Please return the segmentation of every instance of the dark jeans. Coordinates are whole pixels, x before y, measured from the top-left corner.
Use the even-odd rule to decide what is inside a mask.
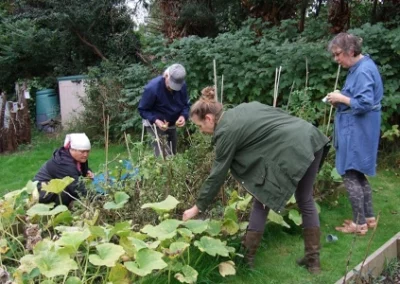
[[[170,128],[165,131],[162,130],[157,127],[157,134],[159,139],[160,145],[158,145],[156,138],[155,131],[153,127],[145,127],[147,132],[150,133],[153,138],[152,146],[153,146],[155,154],[156,157],[160,156],[160,147],[163,152],[165,158],[165,156],[175,155],[177,150],[177,135],[176,128]]]
[[[295,194],[296,201],[299,207],[301,213],[302,219],[302,224],[303,228],[318,227],[320,226],[319,218],[317,210],[314,202],[313,195],[313,184],[317,175],[322,156],[323,148],[314,154],[315,158],[303,177],[299,182],[296,189]],[[270,209],[266,206],[265,206],[256,199],[254,197],[253,201],[253,205],[248,226],[248,230],[252,231],[256,231],[263,232],[265,228],[266,220],[268,214]]]
[[[352,208],[353,214],[353,222],[361,225],[366,223],[366,218],[374,217],[372,202],[372,191],[368,181],[364,174],[358,171],[354,170],[347,170],[343,176],[344,184],[347,190]]]

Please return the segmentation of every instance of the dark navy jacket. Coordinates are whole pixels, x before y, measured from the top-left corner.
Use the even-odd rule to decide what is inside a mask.
[[[166,86],[164,76],[159,76],[148,82],[149,83],[145,86],[143,95],[140,101],[138,109],[142,118],[147,120],[152,124],[158,119],[169,122],[169,126],[173,126],[179,117],[182,114],[187,122],[189,116],[190,102],[187,92],[186,82],[180,91],[169,91]]]
[[[38,187],[40,195],[39,200],[40,203],[48,203],[53,202],[56,204],[60,204],[58,195],[53,193],[47,193],[41,190],[41,182],[48,182],[52,179],[61,179],[67,176],[74,178],[74,181],[64,190],[76,198],[79,198],[78,192],[83,195],[86,195],[86,190],[84,184],[78,179],[82,176],[85,177],[89,171],[88,162],[80,164],[81,171],[77,168],[77,163],[70,154],[68,149],[62,147],[54,151],[53,157],[46,162],[40,169],[33,180],[39,182]],[[61,197],[63,205],[68,205],[74,199],[62,192]]]

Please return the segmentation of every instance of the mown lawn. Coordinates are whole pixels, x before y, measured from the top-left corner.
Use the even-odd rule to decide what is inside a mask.
[[[296,266],[295,260],[303,254],[303,242],[299,231],[291,232],[269,224],[262,243],[263,247],[256,259],[256,267],[254,271],[243,270],[239,271],[237,277],[230,278],[224,283],[289,283],[313,283],[317,284],[328,283],[334,283],[344,275],[348,257],[351,252],[350,270],[364,259],[373,232],[371,229],[366,236],[357,236],[352,247],[354,236],[341,233],[335,231],[335,226],[341,225],[343,220],[351,218],[351,208],[346,195],[343,191],[336,206],[322,203],[320,216],[322,233],[321,242],[322,246],[321,253],[322,274],[315,276],[311,275],[304,269]],[[400,178],[398,170],[380,170],[376,178],[370,179],[373,189],[373,198],[376,214],[380,213],[379,223],[368,254],[373,252],[393,236],[400,231]],[[327,234],[334,234],[338,236],[338,241],[334,243],[327,243],[325,239]]]
[[[303,252],[303,243],[300,229],[289,230],[273,224],[267,226],[262,245],[256,259],[256,268],[251,271],[242,266],[238,267],[237,275],[233,277],[222,278],[215,270],[207,276],[208,281],[202,283],[309,283],[334,283],[344,275],[349,254],[351,254],[349,270],[361,262],[365,256],[373,232],[371,231],[365,236],[357,236],[353,245],[354,236],[340,233],[335,231],[335,226],[340,225],[343,220],[351,218],[351,208],[344,190],[339,196],[338,202],[324,202],[320,204],[321,208],[320,220],[322,233],[321,240],[322,247],[321,256],[322,273],[318,275],[311,275],[304,269],[295,265],[296,258],[301,257]],[[44,135],[34,136],[32,144],[28,146],[23,146],[19,152],[8,155],[0,155],[1,166],[0,171],[1,180],[0,187],[0,195],[12,190],[21,188],[34,176],[39,168],[51,155],[53,151],[63,143],[64,137],[49,137]],[[373,252],[400,230],[400,179],[398,169],[380,169],[377,176],[370,179],[373,189],[374,206],[376,213],[380,213],[379,224],[371,244],[369,254]],[[90,157],[91,168],[95,171],[101,170],[105,160],[105,152],[103,148],[96,145],[95,141],[92,141],[93,147]],[[109,159],[114,159],[119,153],[121,158],[127,155],[124,144],[110,146]],[[324,240],[327,234],[336,234],[340,240],[334,243],[328,243]],[[207,274],[207,263],[201,264],[205,270],[198,272]]]

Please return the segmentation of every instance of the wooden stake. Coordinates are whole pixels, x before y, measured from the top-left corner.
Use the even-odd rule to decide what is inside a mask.
[[[216,65],[216,61],[214,58],[213,62],[214,76],[214,81],[215,95],[215,99],[218,103],[218,95],[217,80]]]
[[[220,103],[222,104],[223,102],[223,94],[224,80],[224,75],[222,75],[221,84],[221,99]]]
[[[328,121],[327,124],[326,135],[327,137],[328,133],[330,125],[331,118],[333,109],[333,105],[331,105],[330,110]],[[338,80],[339,76],[341,67],[339,64],[338,67],[336,79],[334,89],[335,92],[337,88]]]

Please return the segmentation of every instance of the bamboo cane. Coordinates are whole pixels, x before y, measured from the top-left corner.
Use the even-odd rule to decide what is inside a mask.
[[[214,82],[215,96],[215,100],[218,101],[218,95],[217,80],[216,65],[216,61],[214,58],[213,62],[214,78]]]
[[[327,124],[326,135],[328,135],[328,133],[330,125],[331,118],[333,109],[333,105],[331,105],[330,110],[329,116]],[[338,83],[338,79],[339,77],[341,67],[339,64],[338,67],[336,78],[334,89],[334,91],[336,91]]]
[[[223,101],[223,94],[224,80],[224,75],[222,75],[221,82],[221,100],[220,102],[222,105]]]

